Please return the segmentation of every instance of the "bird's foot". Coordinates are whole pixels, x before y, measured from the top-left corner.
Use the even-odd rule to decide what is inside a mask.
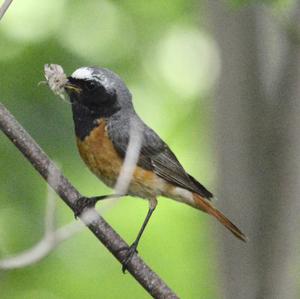
[[[74,213],[75,219],[82,214],[83,210],[87,208],[94,208],[97,202],[101,200],[112,198],[118,198],[124,196],[125,194],[124,195],[118,194],[111,194],[109,195],[105,195],[90,197],[81,197],[76,201],[75,206],[75,211]]]
[[[125,274],[128,265],[132,258],[134,254],[138,253],[137,248],[138,243],[136,242],[133,243],[133,244],[128,247],[123,247],[118,250],[119,251],[125,251],[126,249],[126,254],[122,262],[122,272]]]
[[[96,204],[99,199],[96,197],[80,197],[76,202],[74,215],[75,219],[81,215],[84,210],[90,208],[94,208]]]

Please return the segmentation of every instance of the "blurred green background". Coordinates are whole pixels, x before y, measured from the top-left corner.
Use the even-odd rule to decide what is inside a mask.
[[[299,299],[300,289],[299,239],[300,147],[300,0],[252,0],[203,1],[163,0],[144,1],[96,0],[23,0],[13,2],[0,24],[0,100],[16,117],[82,194],[89,196],[106,194],[110,192],[86,167],[77,153],[70,105],[54,95],[46,85],[37,85],[44,80],[43,68],[46,63],[61,64],[68,75],[79,67],[96,65],[111,69],[122,77],[132,92],[136,110],[149,126],[155,129],[171,147],[187,170],[220,198],[216,205],[248,235],[250,242],[245,244],[237,240],[214,220],[185,205],[162,198],[139,245],[139,254],[166,282],[181,298],[278,299]],[[79,298],[150,298],[129,274],[123,275],[119,264],[88,230],[84,230],[59,246],[40,262],[18,270],[0,271],[0,299],[27,298],[58,299]],[[32,247],[43,237],[47,192],[47,185],[2,133],[0,139],[0,261]],[[127,197],[112,205],[108,202],[99,203],[97,207],[104,217],[129,244],[134,240],[147,212],[147,201]],[[73,213],[56,197],[56,226],[60,227],[74,221]]]
[[[38,86],[38,82],[43,80],[43,65],[48,62],[62,65],[66,73],[71,74],[77,67],[95,65],[110,68],[124,79],[133,95],[135,108],[148,125],[154,128],[171,147],[187,170],[209,188],[214,190],[216,165],[212,143],[212,124],[211,115],[213,108],[211,92],[220,70],[219,52],[215,42],[203,23],[205,12],[200,1],[169,0],[161,1],[111,1],[24,0],[13,2],[0,24],[0,90],[1,100],[48,154],[61,167],[63,172],[82,193],[88,196],[110,193],[108,189],[92,175],[80,159],[76,148],[70,106],[53,95],[45,85]],[[145,298],[149,297],[130,275],[121,273],[121,266],[95,238],[87,229],[61,245],[41,262],[19,270],[0,272],[1,299],[24,298]],[[139,253],[181,298],[219,298],[215,235],[211,225],[212,220],[187,206],[161,197],[158,207],[140,244]],[[6,137],[0,137],[0,259],[15,254],[33,246],[43,235],[47,187],[44,182]],[[133,241],[149,207],[146,201],[128,197],[120,201],[105,213],[104,217],[129,244]],[[61,200],[57,198],[57,227],[73,221],[73,215]]]

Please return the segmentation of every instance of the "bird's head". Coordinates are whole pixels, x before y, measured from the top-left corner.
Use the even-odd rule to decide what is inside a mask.
[[[75,71],[72,75],[68,77],[68,81],[65,85],[65,89],[70,98],[71,103],[74,105],[79,105],[93,112],[103,114],[105,117],[106,113],[108,116],[122,109],[131,109],[132,107],[131,95],[125,84],[121,79],[121,78],[111,71],[105,68],[87,67],[81,67]]]

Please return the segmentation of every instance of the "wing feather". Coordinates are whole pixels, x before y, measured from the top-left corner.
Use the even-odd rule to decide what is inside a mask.
[[[148,170],[152,170],[160,177],[177,186],[198,194],[208,199],[210,199],[213,195],[200,183],[186,172],[174,154],[167,145],[153,130],[148,127],[139,119],[134,123],[140,126],[136,129],[143,132],[142,144],[138,162],[138,166]],[[118,153],[123,157],[125,157],[127,146],[129,142],[129,127],[119,127],[116,124],[108,126],[108,131],[111,139]]]

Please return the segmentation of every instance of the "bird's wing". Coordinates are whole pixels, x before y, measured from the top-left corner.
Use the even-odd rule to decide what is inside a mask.
[[[145,169],[154,171],[158,176],[175,185],[185,189],[189,190],[209,199],[213,196],[204,186],[186,172],[166,143],[151,129],[142,123],[143,129],[142,127],[143,136],[139,159],[137,165]],[[129,130],[123,128],[117,132],[116,131],[112,134],[109,133],[111,139],[117,152],[123,157],[125,156],[129,139]]]

